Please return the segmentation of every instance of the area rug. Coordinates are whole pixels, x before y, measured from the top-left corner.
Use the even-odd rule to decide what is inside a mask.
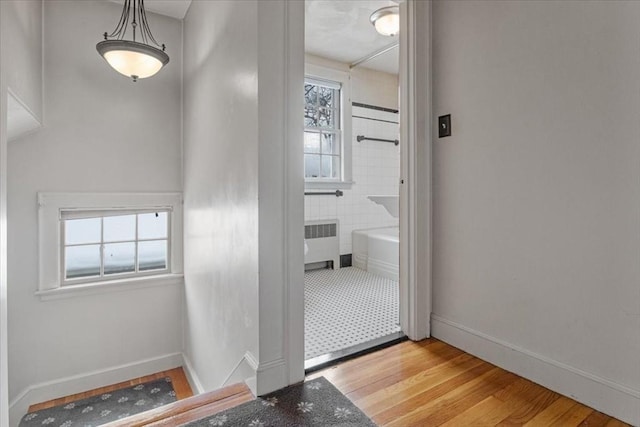
[[[70,403],[30,413],[24,416],[18,427],[46,426],[53,427],[69,427],[73,426],[94,427],[122,418],[158,407],[176,401],[176,396],[170,377],[153,381],[87,398]]]
[[[321,377],[311,381],[289,387],[284,389],[205,418],[182,425],[191,427],[212,426],[219,426],[232,427],[238,426],[261,427],[292,427],[297,426],[320,427],[330,426],[343,427],[364,427],[376,425],[345,396],[324,378]]]

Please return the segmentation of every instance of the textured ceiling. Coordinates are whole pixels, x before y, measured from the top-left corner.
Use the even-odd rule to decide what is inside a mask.
[[[193,0],[145,0],[144,4],[147,11],[153,12],[178,19],[183,19],[192,1]],[[108,0],[117,3],[124,4],[124,0]]]
[[[396,41],[398,37],[389,37],[378,34],[369,20],[371,14],[379,8],[398,4],[390,0],[305,0],[305,6],[306,13],[305,20],[305,48],[306,52],[319,56],[346,63],[352,63]],[[397,74],[399,66],[399,49],[396,48],[360,66],[390,73]]]
[[[386,37],[377,33],[369,20],[370,15],[379,8],[398,4],[393,0],[305,0],[305,48],[306,52],[319,56],[346,63],[352,63],[396,41],[398,37]],[[149,11],[179,19],[183,19],[190,5],[193,0],[145,0],[145,8]],[[381,71],[397,74],[399,66],[399,49],[396,48],[360,66]],[[125,0],[108,0],[116,3],[123,4]]]

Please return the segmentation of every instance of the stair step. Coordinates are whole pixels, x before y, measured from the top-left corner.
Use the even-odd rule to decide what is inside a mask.
[[[201,394],[174,402],[170,404],[166,405],[103,425],[103,427],[131,427],[171,425],[175,426],[176,424],[163,424],[164,421],[170,419],[175,421],[180,415],[195,414],[205,413],[197,418],[199,418],[206,416],[237,405],[254,398],[246,384],[242,383],[238,383],[214,391]],[[183,422],[187,422],[195,418],[190,418]],[[206,412],[203,408],[207,408]]]
[[[148,427],[173,427],[213,415],[220,412],[237,406],[241,404],[254,399],[253,395],[249,391],[248,393],[231,396],[223,400],[199,407],[193,409],[146,425]]]

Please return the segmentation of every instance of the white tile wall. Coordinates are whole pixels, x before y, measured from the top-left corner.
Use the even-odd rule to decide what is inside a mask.
[[[305,196],[305,220],[313,220],[339,218],[340,224],[340,254],[348,254],[352,253],[351,234],[352,230],[392,226],[398,226],[399,220],[388,213],[385,208],[367,199],[368,195],[399,195],[400,161],[400,147],[390,143],[371,141],[356,142],[356,135],[364,135],[370,137],[389,139],[399,139],[398,114],[359,107],[353,107],[352,130],[352,138],[353,186],[349,189],[344,189],[344,197],[326,196]],[[384,122],[379,120],[385,120],[393,123]],[[374,118],[378,120],[367,119]]]

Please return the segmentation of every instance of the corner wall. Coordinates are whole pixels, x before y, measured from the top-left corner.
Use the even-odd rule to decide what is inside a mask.
[[[34,294],[38,287],[38,231],[36,192],[41,191],[82,192],[164,192],[181,190],[180,78],[181,72],[181,22],[152,13],[148,16],[156,38],[165,43],[172,61],[155,77],[134,83],[110,68],[94,49],[101,32],[112,28],[120,15],[121,6],[108,1],[44,1],[45,67],[44,81],[46,124],[41,130],[10,142],[8,149],[8,232],[9,259],[8,282],[9,316],[9,396],[12,402],[11,417],[19,419],[33,399],[45,400],[124,380],[120,375],[142,376],[146,369],[155,369],[164,364],[180,366],[182,309],[182,286],[177,284],[47,301],[42,301]],[[99,376],[101,384],[91,384]]]
[[[37,120],[42,121],[43,116],[43,0],[2,0],[0,10],[2,33],[0,39],[2,50],[2,66],[5,77],[5,83],[15,95],[27,107]]]
[[[7,175],[7,102],[8,93],[5,82],[3,67],[0,67],[0,427],[8,427],[9,398],[8,393],[8,315],[7,292],[7,248],[6,231],[7,217],[6,213],[7,199],[6,179]],[[0,51],[0,66],[3,62],[2,50]]]
[[[9,427],[9,417],[8,336],[9,330],[8,326],[7,237],[7,127],[9,87],[41,122],[42,120],[42,0],[31,1],[0,1],[0,427]]]
[[[255,394],[265,394],[303,379],[303,202],[302,145],[298,143],[302,127],[303,52],[303,3],[282,1],[242,1],[193,2],[185,20],[184,175],[185,212],[185,286],[186,292],[185,353],[193,375],[206,391],[246,379]],[[290,106],[291,99],[300,100]]]
[[[216,1],[212,2],[193,2],[184,21],[184,236],[186,303],[184,333],[184,350],[193,372],[206,392],[254,376],[258,354],[258,111],[257,6],[255,2]]]
[[[452,137],[434,140],[433,259],[433,335],[625,421],[640,425],[640,120],[640,60],[638,54],[640,35],[640,4],[633,2],[464,2],[436,1],[433,5],[433,84],[434,116],[452,113]]]
[[[7,249],[6,232],[7,216],[6,212],[7,198],[6,184],[7,170],[7,135],[6,131],[7,123],[7,92],[4,82],[4,77],[0,70],[0,427],[8,427],[9,398],[8,393],[8,317],[7,290]]]

